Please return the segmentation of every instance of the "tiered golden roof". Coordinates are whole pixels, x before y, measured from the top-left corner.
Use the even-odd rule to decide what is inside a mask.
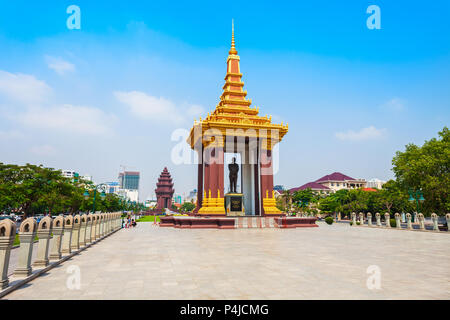
[[[246,99],[247,91],[243,90],[244,84],[239,64],[240,58],[235,47],[234,28],[234,23],[232,26],[232,36],[231,47],[227,61],[227,72],[225,78],[225,82],[220,100],[214,111],[208,114],[206,118],[194,121],[194,125],[190,132],[190,135],[187,141],[193,149],[199,137],[194,137],[194,133],[201,125],[202,136],[206,130],[215,128],[220,130],[225,138],[227,129],[255,129],[256,133],[248,132],[244,133],[245,136],[251,136],[256,134],[256,136],[269,139],[271,134],[269,130],[278,130],[278,143],[288,131],[288,124],[285,125],[272,123],[271,116],[259,116],[259,107],[251,107],[252,99]],[[259,130],[268,130],[266,132]]]

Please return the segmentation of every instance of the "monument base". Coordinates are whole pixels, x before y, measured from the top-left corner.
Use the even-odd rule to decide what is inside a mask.
[[[319,227],[316,223],[317,218],[302,218],[280,217],[257,217],[259,216],[252,217],[248,216],[244,217],[229,217],[221,216],[223,217],[211,216],[204,217],[168,216],[162,216],[159,225],[161,227],[170,227],[188,229],[203,229],[207,228],[224,229],[253,228],[263,229],[264,228],[298,228]]]
[[[229,193],[225,194],[225,201],[226,215],[229,216],[245,216],[245,212],[243,202],[243,194],[241,193]]]

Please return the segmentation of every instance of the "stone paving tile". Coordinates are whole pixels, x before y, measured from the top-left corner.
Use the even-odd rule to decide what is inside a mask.
[[[26,286],[7,295],[4,299],[240,299],[450,299],[450,258],[449,253],[450,235],[441,233],[412,232],[374,228],[351,227],[343,224],[326,225],[321,223],[319,228],[282,230],[278,229],[190,230],[151,227],[149,223],[140,223],[137,228],[119,231],[89,248],[60,266],[49,271],[47,276],[35,279]],[[366,285],[367,277],[367,266],[377,265],[381,272],[381,290],[369,290]],[[81,285],[80,290],[69,290],[67,286],[68,268],[73,265],[80,267]]]

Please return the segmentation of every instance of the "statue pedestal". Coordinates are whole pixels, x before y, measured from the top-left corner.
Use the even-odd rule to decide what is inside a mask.
[[[241,193],[227,193],[225,196],[225,201],[226,215],[229,216],[245,216],[245,213],[243,199],[243,194]]]

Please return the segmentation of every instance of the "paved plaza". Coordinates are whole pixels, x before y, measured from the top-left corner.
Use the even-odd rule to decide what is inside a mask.
[[[77,255],[47,273],[8,295],[3,299],[450,299],[450,234],[441,233],[406,231],[361,227],[351,227],[347,224],[335,224],[331,226],[321,223],[319,228],[279,229],[243,229],[221,230],[160,228],[148,223],[139,223],[135,229],[123,229]],[[381,273],[381,288],[369,290],[366,283],[369,276],[367,268],[373,265],[378,266]],[[67,283],[72,271],[79,267],[82,284],[79,289],[69,289]]]

